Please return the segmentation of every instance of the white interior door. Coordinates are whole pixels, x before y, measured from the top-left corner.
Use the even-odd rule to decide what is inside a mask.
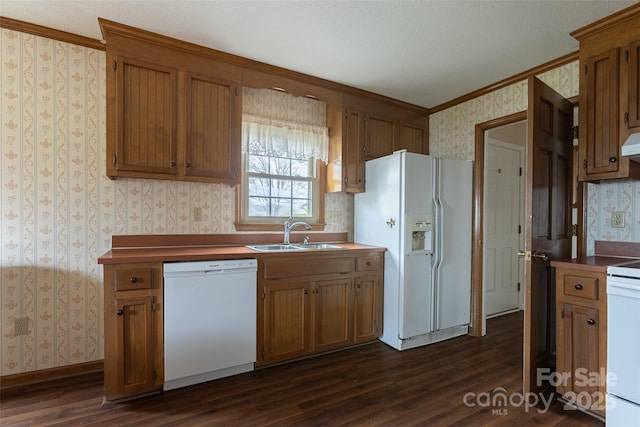
[[[522,180],[521,171],[524,155],[523,147],[487,137],[485,145],[484,231],[484,262],[483,275],[485,314],[488,317],[519,309],[521,304],[522,271],[517,253],[521,246],[522,228]]]

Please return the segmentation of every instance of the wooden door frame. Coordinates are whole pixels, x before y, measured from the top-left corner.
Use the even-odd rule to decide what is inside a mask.
[[[472,281],[471,304],[471,325],[468,333],[473,336],[482,336],[483,312],[483,232],[484,178],[484,160],[485,131],[522,121],[527,120],[527,110],[520,112],[481,123],[475,124],[475,144],[473,189],[472,238]],[[525,151],[525,162],[526,160],[526,149]]]

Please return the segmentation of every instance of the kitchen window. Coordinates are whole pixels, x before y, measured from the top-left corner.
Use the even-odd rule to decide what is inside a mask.
[[[311,224],[316,231],[324,228],[324,174],[328,149],[328,131],[326,127],[303,124],[244,114],[242,126],[243,162],[242,183],[237,192],[237,207],[236,230],[279,230],[286,219],[292,216]]]

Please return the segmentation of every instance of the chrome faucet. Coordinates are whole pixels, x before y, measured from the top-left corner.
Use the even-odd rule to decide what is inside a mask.
[[[300,221],[292,223],[293,217],[289,217],[284,223],[284,244],[290,244],[290,233],[294,228],[300,226],[304,226],[308,231],[312,228],[310,225],[305,222]]]

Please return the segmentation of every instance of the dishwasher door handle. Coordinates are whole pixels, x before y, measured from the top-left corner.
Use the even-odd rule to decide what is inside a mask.
[[[225,273],[225,270],[223,269],[219,269],[215,270],[206,270],[205,269],[204,274],[208,275],[211,274],[220,274]]]

